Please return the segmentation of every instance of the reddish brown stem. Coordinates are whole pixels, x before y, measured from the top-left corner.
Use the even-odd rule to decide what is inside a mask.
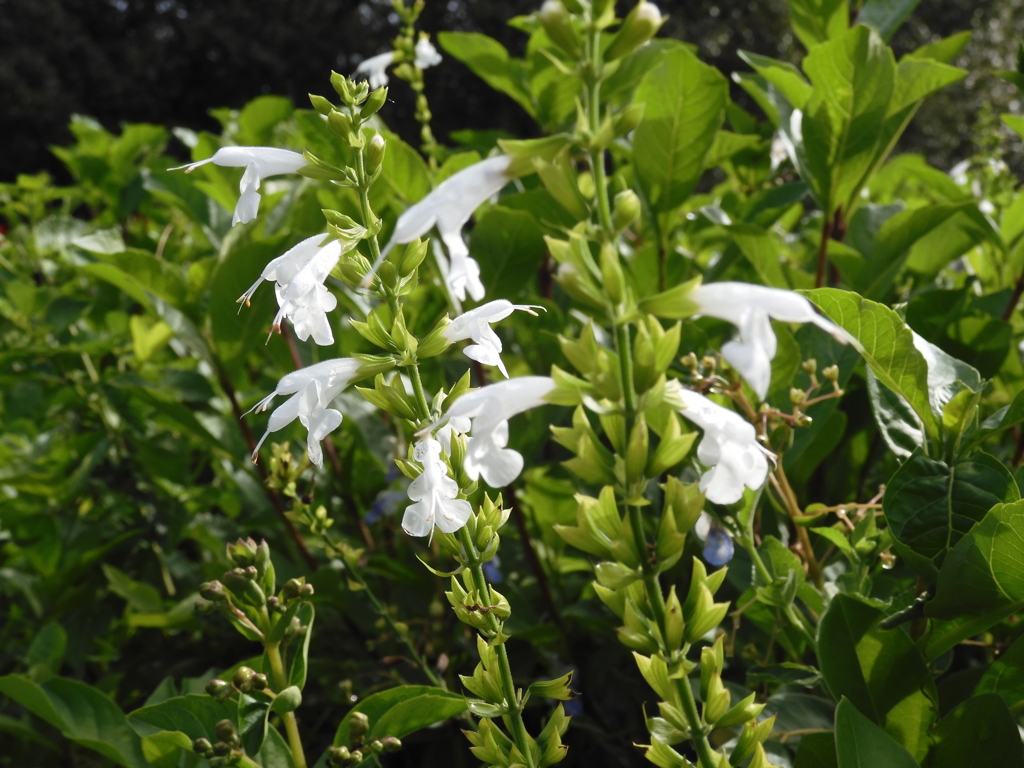
[[[816,288],[824,287],[825,282],[826,269],[828,262],[828,244],[831,238],[833,226],[833,219],[826,216],[823,225],[818,255],[815,283]]]
[[[1007,306],[1002,316],[1003,321],[1009,321],[1013,315],[1024,291],[1024,272],[1022,272],[1015,284],[1014,289]]]

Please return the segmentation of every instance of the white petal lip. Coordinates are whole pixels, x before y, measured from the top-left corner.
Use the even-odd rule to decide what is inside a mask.
[[[437,440],[427,437],[417,443],[414,449],[414,458],[423,465],[423,472],[410,483],[407,494],[413,503],[405,510],[402,525],[407,534],[413,536],[428,536],[436,526],[446,533],[454,533],[466,524],[473,510],[468,501],[456,498],[459,492],[459,485],[447,475],[447,465],[440,459],[442,447]]]
[[[761,487],[767,478],[769,454],[758,441],[753,425],[734,412],[715,403],[701,394],[686,389],[673,380],[666,387],[666,400],[679,408],[679,413],[702,429],[704,434],[697,450],[697,458],[701,463],[710,467],[701,477],[699,487],[713,503],[732,504],[742,499],[744,487],[755,490]]]
[[[442,58],[428,38],[422,36],[417,42],[414,49],[415,57],[414,63],[417,68],[424,69],[441,64]]]
[[[843,342],[854,341],[847,332],[816,312],[811,303],[804,297],[791,291],[738,282],[722,282],[698,286],[690,296],[701,306],[700,314],[724,320],[736,326],[738,330],[737,337],[721,347],[723,356],[743,377],[762,401],[766,396],[771,377],[771,361],[776,353],[777,343],[770,319],[786,322],[813,323]]]
[[[366,75],[369,83],[370,88],[375,89],[388,85],[389,78],[385,70],[394,62],[394,52],[390,51],[366,59],[357,66],[356,73]]]
[[[472,339],[475,343],[464,350],[466,356],[485,365],[497,367],[507,379],[508,374],[500,357],[502,346],[500,339],[491,328],[490,324],[506,318],[516,310],[521,310],[536,315],[533,309],[544,309],[534,305],[515,305],[504,299],[499,299],[470,310],[455,318],[444,330],[443,335],[450,342]]]

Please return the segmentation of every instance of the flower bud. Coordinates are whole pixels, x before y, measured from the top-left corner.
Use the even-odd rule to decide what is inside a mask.
[[[286,600],[290,600],[298,598],[301,594],[302,583],[299,579],[293,578],[287,581],[283,586],[282,593]]]
[[[199,593],[201,597],[212,602],[220,602],[227,599],[227,593],[223,585],[220,581],[214,580],[215,581],[202,583],[199,588]]]
[[[352,97],[348,78],[336,72],[332,71],[330,79],[332,86],[341,98],[344,103],[351,103]]]
[[[243,666],[237,669],[232,679],[233,684],[239,691],[249,691],[253,687],[252,682],[255,675],[255,671],[249,667]]]
[[[657,6],[644,0],[640,1],[627,16],[620,29],[605,53],[605,61],[613,61],[630,53],[647,42],[653,37],[664,22],[663,18]]]
[[[349,733],[352,738],[357,741],[361,740],[369,732],[370,724],[368,716],[364,713],[360,712],[356,712],[351,715],[349,726]]]
[[[839,370],[837,365],[833,365],[825,368],[822,372],[822,376],[827,380],[833,383],[837,383],[839,376]]]
[[[213,753],[215,757],[211,761],[211,765],[226,766],[228,764],[225,758],[231,751],[231,744],[224,742],[219,742],[213,746]],[[217,758],[221,758],[218,762]]]
[[[789,394],[790,402],[794,405],[800,405],[807,399],[804,390],[797,388],[791,388]]]
[[[194,752],[205,757],[209,755],[212,755],[213,749],[211,742],[205,738],[199,738],[194,740],[192,746]]]
[[[632,104],[613,118],[613,122],[614,136],[619,137],[627,135],[637,127],[645,111],[645,104]]]
[[[275,696],[271,706],[272,711],[278,713],[286,713],[294,711],[301,705],[302,701],[301,691],[298,687],[293,685],[286,688]]]
[[[216,737],[222,742],[229,743],[235,738],[236,734],[235,727],[231,720],[227,719],[222,720],[217,722],[214,729]]]
[[[282,608],[280,599],[277,596],[273,595],[268,597],[266,603],[268,610],[273,613],[275,612],[279,612]]]
[[[304,599],[307,599],[313,596],[315,590],[313,584],[305,583],[300,587],[299,596]]]
[[[572,58],[578,58],[581,52],[578,36],[572,24],[572,20],[561,0],[545,0],[538,14],[542,25],[545,31],[554,43]]]
[[[339,746],[337,747],[332,747],[328,749],[329,760],[341,764],[347,763],[350,759],[350,753],[347,746]]]
[[[641,204],[639,198],[633,190],[628,189],[616,194],[614,201],[614,212],[612,218],[612,223],[616,232],[621,232],[631,225],[639,217],[641,210]]]
[[[371,754],[377,755],[381,754],[384,750],[383,743],[379,740],[372,740],[369,745],[369,750]]]
[[[623,300],[625,285],[625,279],[618,254],[614,246],[606,242],[602,247],[600,257],[600,267],[603,286],[608,297],[616,304]]]
[[[239,538],[234,544],[230,544],[226,545],[227,557],[235,566],[241,567],[245,567],[253,565],[256,559],[257,553],[257,546],[255,541],[251,538],[243,539]]]
[[[262,673],[257,673],[253,675],[252,682],[252,687],[254,690],[261,691],[267,689],[269,682],[267,676]]]
[[[394,753],[398,751],[402,748],[402,743],[397,737],[391,736],[386,736],[381,741],[385,753]]]
[[[382,87],[373,91],[360,110],[360,119],[364,121],[373,115],[383,106],[387,99],[388,91],[388,87]]]
[[[321,96],[314,94],[308,94],[311,104],[315,110],[322,115],[329,115],[334,108],[333,104],[327,99]]]
[[[359,750],[355,750],[351,752],[350,759],[350,764],[354,766],[358,766],[362,762],[364,758],[363,752]]]
[[[801,366],[804,371],[810,375],[814,375],[817,370],[817,362],[815,358],[810,358],[803,361]]]
[[[381,166],[384,158],[386,145],[385,139],[378,133],[374,133],[365,149],[366,165],[367,173],[372,174],[376,172]]]
[[[340,137],[347,138],[352,134],[352,119],[349,114],[336,110],[332,110],[328,115],[328,125],[333,132]]]
[[[232,685],[226,681],[218,679],[213,679],[206,685],[205,689],[207,693],[218,701],[222,702],[228,698],[233,692]]]

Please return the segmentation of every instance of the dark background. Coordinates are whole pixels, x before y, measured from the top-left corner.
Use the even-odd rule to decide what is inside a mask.
[[[72,113],[88,114],[114,131],[121,122],[149,122],[217,131],[220,125],[207,113],[211,107],[240,107],[258,94],[285,94],[301,107],[309,106],[305,94],[329,92],[329,70],[351,73],[361,59],[387,49],[399,22],[386,0],[0,0],[0,181],[10,181],[19,173],[48,170],[62,180],[66,177],[47,147],[72,140],[66,124]],[[972,43],[956,63],[972,72],[968,79],[927,102],[903,140],[902,150],[924,152],[932,163],[943,169],[971,154],[976,122],[987,111],[1021,111],[1016,91],[991,74],[1012,67],[1018,39],[1024,34],[1024,0],[924,0],[912,18],[894,38],[898,55],[930,40],[968,29],[975,31]],[[660,7],[671,16],[662,33],[697,44],[703,58],[727,73],[748,68],[735,55],[739,48],[798,61],[803,52],[788,30],[786,0],[661,0]],[[448,57],[426,76],[436,135],[443,143],[456,128],[500,128],[523,136],[532,132],[531,121],[512,100],[489,89],[459,63]],[[445,29],[481,31],[500,39],[514,54],[521,54],[526,36],[504,24],[511,16],[533,12],[540,0],[429,0],[420,24],[431,33]],[[394,80],[387,120],[406,138],[415,140],[410,95],[404,83]]]

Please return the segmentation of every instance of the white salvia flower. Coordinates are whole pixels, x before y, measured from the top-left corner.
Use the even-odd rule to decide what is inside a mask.
[[[419,38],[414,48],[415,58],[414,63],[416,67],[422,70],[441,63],[442,58],[430,41],[426,36]]]
[[[771,379],[771,362],[777,350],[777,341],[769,319],[787,322],[814,323],[844,343],[851,339],[845,331],[817,313],[807,299],[791,291],[738,282],[719,282],[700,286],[689,296],[701,306],[699,314],[717,318],[731,323],[739,329],[738,335],[722,347],[722,355],[746,380],[761,400],[765,399]]]
[[[323,346],[334,344],[333,334],[325,313],[335,310],[338,300],[323,284],[340,258],[342,246],[340,240],[333,240],[321,246],[326,235],[319,234],[301,241],[283,254],[269,262],[257,280],[238,300],[247,304],[261,283],[265,280],[276,282],[275,290],[280,310],[274,320],[275,329],[279,327],[281,319],[286,317],[292,321],[297,337],[305,342],[312,334],[315,343]]]
[[[390,80],[385,70],[394,62],[394,52],[389,51],[366,59],[357,66],[356,74],[366,75],[370,89],[376,89],[387,85]]]
[[[545,396],[555,388],[554,379],[543,376],[526,376],[494,383],[461,396],[449,409],[446,415],[450,423],[460,419],[469,419],[471,423],[463,468],[474,482],[482,476],[487,485],[500,489],[512,482],[522,471],[524,460],[518,452],[506,448],[509,434],[508,418],[545,403]]]
[[[258,413],[267,410],[276,396],[291,395],[287,401],[273,411],[269,419],[267,429],[252,453],[254,463],[260,448],[271,432],[280,430],[298,418],[308,431],[307,452],[311,462],[318,466],[322,465],[323,456],[320,442],[342,423],[342,413],[327,406],[357,377],[362,362],[351,358],[340,358],[322,362],[290,373],[281,378],[273,392],[254,406],[250,411]]]
[[[491,328],[489,324],[497,322],[509,316],[517,309],[536,316],[534,309],[544,309],[534,305],[515,305],[504,299],[499,299],[470,310],[457,317],[444,329],[443,334],[448,341],[453,343],[462,340],[470,339],[476,343],[465,348],[464,354],[471,359],[485,365],[497,367],[507,379],[508,374],[500,357],[502,346],[500,339]]]
[[[187,174],[200,166],[210,163],[225,167],[241,167],[245,168],[240,184],[240,197],[233,214],[232,225],[248,222],[256,218],[261,197],[259,190],[262,179],[272,176],[296,172],[308,164],[302,154],[288,150],[268,147],[245,147],[233,146],[220,148],[211,158],[168,170],[177,170],[184,168]]]
[[[960,186],[966,186],[969,182],[968,172],[970,168],[971,164],[970,160],[963,160],[952,167],[948,174],[955,183]]]
[[[448,249],[451,262],[448,275],[448,287],[460,300],[464,300],[467,292],[475,301],[482,299],[485,292],[479,277],[479,266],[470,256],[462,236],[462,229],[478,206],[498,193],[512,178],[507,174],[513,158],[507,155],[499,155],[474,164],[446,179],[424,198],[409,208],[399,217],[390,241],[381,253],[381,261],[396,244],[406,244],[422,236],[435,226]],[[379,265],[379,260],[367,277],[367,283]]]
[[[472,507],[467,500],[456,498],[459,492],[459,486],[447,473],[448,469],[441,457],[442,446],[437,440],[427,437],[417,443],[414,449],[414,458],[423,465],[423,472],[410,483],[407,496],[414,502],[406,508],[402,523],[403,530],[410,536],[422,537],[432,533],[434,526],[446,533],[454,533],[464,526],[472,513]]]
[[[672,403],[681,415],[701,428],[705,434],[697,448],[697,459],[711,468],[700,477],[699,488],[711,502],[722,504],[730,504],[739,501],[745,487],[755,490],[761,487],[767,477],[769,452],[759,443],[753,425],[734,412],[715,403],[701,394],[686,389],[673,379],[666,386],[666,401]]]

